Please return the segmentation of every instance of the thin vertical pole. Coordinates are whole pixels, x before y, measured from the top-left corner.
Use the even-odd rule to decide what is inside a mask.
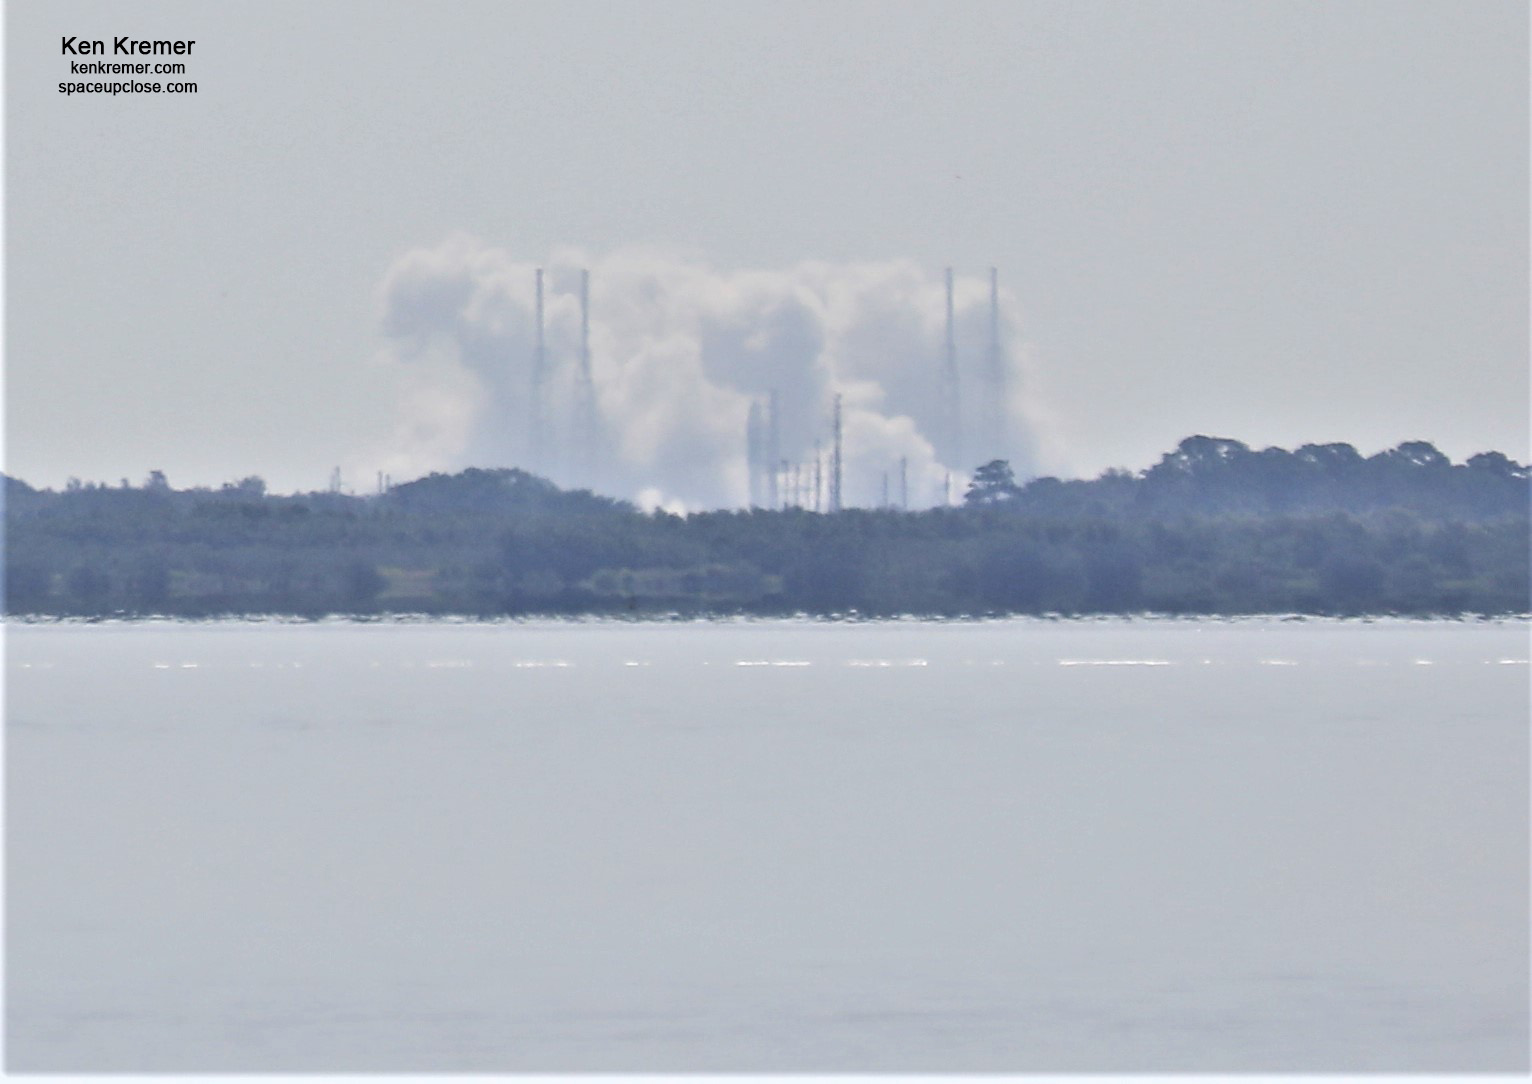
[[[998,283],[998,270],[991,266],[990,277],[989,349],[987,358],[989,427],[986,438],[990,446],[982,454],[985,459],[1007,458],[1006,399],[1006,374],[1000,339]]]
[[[767,502],[769,507],[775,509],[779,507],[780,494],[779,477],[781,467],[778,408],[778,393],[773,389],[769,392],[767,425],[768,429],[768,461],[771,465],[771,472],[768,482]]]
[[[823,512],[822,501],[822,457],[820,443],[816,440],[814,448],[813,495],[813,510],[817,513]]]
[[[836,394],[834,398],[833,417],[833,453],[830,484],[830,512],[837,513],[842,510],[842,429],[841,394]]]
[[[953,269],[949,266],[945,271],[945,350],[941,383],[941,399],[947,448],[943,450],[950,465],[962,465],[963,460],[960,409],[960,388],[955,345],[954,286]]]

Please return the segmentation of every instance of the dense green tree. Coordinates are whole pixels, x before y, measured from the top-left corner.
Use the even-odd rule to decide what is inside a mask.
[[[128,607],[138,613],[161,613],[170,601],[171,576],[169,564],[163,555],[157,552],[148,552],[137,556],[129,583]]]
[[[30,613],[49,612],[53,601],[52,592],[53,575],[47,565],[37,560],[6,560],[4,572],[5,613]]]
[[[1142,475],[1112,470],[1093,480],[1041,478],[1020,486],[1003,459],[979,466],[963,507],[908,513],[854,509],[826,516],[800,510],[651,514],[585,491],[565,492],[523,471],[489,470],[432,475],[372,498],[325,492],[274,497],[256,477],[216,489],[172,490],[162,475],[140,488],[74,483],[57,493],[6,478],[6,612],[28,614],[374,613],[385,610],[443,613],[682,613],[951,614],[1124,612],[1517,613],[1529,611],[1529,471],[1500,453],[1483,453],[1458,466],[1425,442],[1408,442],[1367,459],[1343,444],[1255,450],[1227,438],[1191,437]]]
[[[360,557],[353,557],[343,561],[338,572],[340,598],[344,608],[353,611],[366,611],[373,608],[378,596],[386,585],[386,581],[372,563]]]
[[[109,597],[111,582],[106,572],[95,564],[82,562],[71,567],[65,577],[65,590],[68,604],[73,611],[86,613],[101,613],[109,609]]]
[[[994,505],[1015,499],[1021,492],[1015,481],[1013,470],[1006,460],[995,459],[976,468],[971,482],[964,496],[965,502],[971,506]]]

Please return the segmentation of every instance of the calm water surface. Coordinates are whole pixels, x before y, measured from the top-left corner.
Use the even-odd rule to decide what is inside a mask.
[[[403,1071],[1528,1070],[1528,629],[1526,623],[1020,621],[970,624],[15,624],[6,629],[8,1062],[11,1070]]]

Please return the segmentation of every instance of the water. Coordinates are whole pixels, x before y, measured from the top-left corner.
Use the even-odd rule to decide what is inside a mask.
[[[1525,623],[1022,621],[974,624],[14,624],[7,631],[8,1057],[11,1070],[220,1071],[1526,1071],[1528,1067],[1528,637]]]

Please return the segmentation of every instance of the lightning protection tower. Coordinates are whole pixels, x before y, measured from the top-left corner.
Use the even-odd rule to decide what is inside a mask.
[[[779,472],[781,464],[778,404],[778,395],[776,389],[771,389],[768,400],[766,461],[769,465],[767,476],[767,506],[773,509],[779,508]]]
[[[829,488],[829,512],[834,513],[842,511],[842,428],[841,395],[835,394],[833,406],[832,436],[833,444]]]
[[[952,267],[945,270],[945,345],[940,385],[940,399],[942,411],[942,421],[946,446],[943,451],[949,464],[961,467],[963,462],[959,377],[956,358],[954,316],[954,284]]]
[[[986,410],[984,438],[987,446],[979,456],[984,460],[1007,457],[1006,408],[1006,382],[1005,365],[1000,341],[998,279],[997,268],[990,267],[990,282],[989,339],[985,370],[986,380]]]
[[[764,449],[763,422],[760,404],[752,399],[747,417],[746,438],[747,470],[750,508],[758,508],[762,506],[764,498],[764,466],[765,458]]]
[[[597,462],[600,437],[591,363],[590,344],[589,295],[590,272],[582,268],[580,283],[581,328],[579,366],[577,375],[574,460],[583,482],[592,483]]]
[[[813,489],[813,511],[819,513],[823,511],[822,498],[822,458],[820,442],[816,439],[814,446]]]

